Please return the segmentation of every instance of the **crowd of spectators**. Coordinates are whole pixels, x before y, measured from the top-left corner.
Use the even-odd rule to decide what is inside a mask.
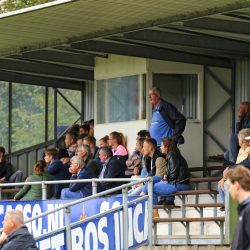
[[[135,148],[129,158],[125,137],[123,133],[115,131],[101,138],[98,147],[94,135],[94,120],[86,121],[80,125],[76,124],[70,127],[65,136],[65,149],[51,148],[46,149],[43,156],[44,160],[39,160],[34,167],[34,173],[27,177],[25,181],[32,182],[58,180],[56,181],[99,178],[100,179],[126,178],[126,170],[133,170],[132,178],[144,178],[148,176],[153,176],[153,204],[174,205],[174,196],[169,196],[177,191],[189,190],[190,175],[187,162],[182,155],[178,146],[184,143],[183,133],[185,129],[186,119],[173,105],[162,99],[160,88],[150,88],[148,96],[153,108],[153,112],[150,131],[140,130],[137,134]],[[224,153],[224,158],[231,163],[223,173],[223,178],[219,181],[218,188],[222,202],[225,203],[225,192],[224,185],[227,180],[232,197],[240,202],[238,213],[244,217],[250,208],[250,170],[250,124],[250,103],[242,102],[238,110],[238,116],[239,120],[236,125],[236,134],[230,135],[230,150]],[[6,242],[10,249],[13,243],[12,238],[13,234],[20,241],[20,245],[26,245],[33,249],[37,249],[23,224],[23,216],[20,211],[13,210],[8,212],[5,217],[3,234],[0,238],[0,245]],[[78,183],[47,185],[47,199],[79,199],[92,195],[92,182],[78,182]],[[22,182],[23,175],[20,169],[13,174],[11,165],[5,158],[5,148],[0,145],[0,183],[15,183]],[[42,188],[38,185],[26,185],[15,195],[14,200],[37,200],[42,199]],[[134,185],[128,193],[129,196],[148,195],[148,182]],[[123,182],[112,182],[102,181],[97,183],[97,192],[105,191],[119,186]],[[238,238],[243,246],[245,241],[249,242],[250,237],[245,239],[238,233],[233,237]],[[242,222],[238,221],[237,227],[241,230],[245,230]],[[20,234],[27,234],[27,240],[19,239]],[[153,217],[159,217],[158,210],[153,209]],[[121,190],[112,193],[120,196]],[[235,244],[233,249],[239,249]],[[158,199],[159,194],[168,196],[162,196]],[[11,222],[12,227],[8,226]]]
[[[184,143],[183,133],[185,129],[186,119],[172,104],[167,102],[161,98],[161,90],[157,88],[152,88],[149,92],[148,96],[153,108],[153,114],[151,124],[150,131],[142,130],[138,132],[135,142],[135,150],[131,153],[130,158],[126,146],[125,136],[120,132],[115,131],[103,137],[99,140],[99,148],[94,135],[94,120],[86,121],[80,125],[76,124],[70,127],[65,136],[65,143],[66,149],[47,148],[44,153],[44,161],[38,161],[34,168],[34,173],[25,180],[31,182],[45,180],[63,180],[86,179],[97,178],[101,179],[112,178],[126,178],[126,170],[133,170],[134,175],[131,178],[144,178],[148,176],[153,176],[153,184],[154,204],[174,205],[174,196],[163,197],[158,201],[157,195],[168,195],[180,190],[187,190],[189,187],[190,174],[188,170],[188,164],[182,155],[178,146]],[[225,158],[233,163],[223,172],[223,177],[218,186],[222,201],[225,202],[224,185],[228,170],[240,165],[250,168],[250,103],[245,102],[240,105],[238,112],[239,121],[236,125],[237,129],[237,133],[230,136],[230,151],[225,153]],[[83,198],[92,194],[91,183],[72,183],[70,184],[63,184],[49,185],[47,192],[47,197],[53,199]],[[18,171],[13,174],[11,168],[11,164],[4,159],[5,149],[0,146],[0,183],[15,183],[22,181],[22,172]],[[41,189],[31,185],[32,186],[24,186],[15,196],[14,200],[28,200],[41,199]],[[134,196],[147,194],[147,183],[135,185],[129,192],[128,195]],[[103,191],[108,190],[123,184],[120,182],[100,182],[98,185],[98,191]],[[154,211],[154,216],[158,216],[158,212]]]
[[[51,148],[46,149],[43,156],[44,160],[38,161],[34,168],[34,173],[29,176],[26,181],[30,182],[46,180],[54,180],[59,181],[68,180],[100,178],[98,179],[117,178],[126,178],[126,170],[133,170],[134,174],[131,178],[136,178],[150,176],[154,176],[159,180],[164,180],[167,184],[170,177],[171,181],[168,185],[176,185],[180,181],[184,181],[178,179],[179,174],[174,175],[176,179],[172,178],[173,174],[169,171],[173,169],[179,171],[180,166],[171,166],[174,164],[183,164],[177,160],[169,167],[169,159],[174,158],[175,150],[171,150],[169,145],[170,155],[160,151],[161,141],[165,138],[171,137],[174,146],[185,142],[182,134],[185,128],[186,118],[171,104],[165,101],[161,97],[161,91],[157,88],[150,89],[148,97],[153,106],[153,117],[150,131],[144,130],[138,131],[134,151],[129,158],[125,137],[121,132],[114,131],[100,139],[98,148],[94,134],[94,120],[84,121],[81,125],[75,124],[69,128],[65,136],[65,149]],[[47,194],[47,198],[56,199],[68,199],[72,198],[76,199],[86,197],[92,194],[92,187],[91,183],[84,183],[77,183],[48,185]],[[22,174],[19,170],[13,175],[11,171],[11,166],[4,158],[4,148],[0,146],[0,182],[22,182]],[[15,195],[15,200],[27,200],[42,199],[42,194],[41,188],[31,185],[25,186]],[[103,182],[98,183],[98,192],[108,190],[123,184],[122,182]],[[128,195],[139,195],[147,192],[147,183],[133,186]],[[173,202],[168,200],[161,200],[162,203]],[[178,155],[177,159],[181,158],[179,150]],[[121,190],[113,193],[120,194]]]

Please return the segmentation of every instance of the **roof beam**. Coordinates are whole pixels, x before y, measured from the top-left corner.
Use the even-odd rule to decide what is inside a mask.
[[[20,60],[4,59],[0,58],[0,69],[19,72],[35,74],[39,75],[43,75],[47,77],[52,76],[50,77],[55,77],[69,79],[74,79],[82,81],[85,80],[93,80],[94,78],[94,72],[89,70],[79,69],[48,64],[38,63],[29,62]]]
[[[71,46],[74,49],[79,49],[89,51],[101,52],[105,53],[114,54],[137,57],[154,59],[159,60],[180,62],[187,63],[203,65],[220,67],[227,68],[231,68],[231,62],[228,60],[219,58],[209,57],[199,55],[190,53],[186,53],[174,50],[159,48],[143,46],[125,45],[127,44],[109,42],[95,41],[86,41],[88,42],[72,43]]]
[[[216,50],[230,52],[235,52],[247,54],[250,54],[250,43],[234,41],[222,38],[218,38],[199,35],[193,35],[180,33],[170,32],[164,32],[152,30],[144,30],[141,31],[124,34],[124,38],[127,39],[138,40],[142,41],[162,43],[167,44],[171,44],[185,46],[198,48],[202,48]]]
[[[78,54],[72,53],[55,51],[51,50],[36,50],[38,51],[27,52],[22,54],[22,58],[26,59],[30,59],[55,62],[70,64],[75,64],[83,66],[87,66],[94,67],[94,57],[92,56],[86,56]]]
[[[185,21],[183,23],[184,27],[188,27],[195,28],[211,30],[227,32],[234,33],[245,34],[249,35],[250,33],[250,22],[238,21],[222,19],[213,18],[209,18],[205,17],[206,18],[201,18],[193,20]]]
[[[34,76],[31,76],[19,73],[9,72],[4,71],[0,70],[0,80],[3,81],[13,82],[25,84],[35,85],[49,87],[61,88],[75,90],[80,90],[80,84],[72,83],[73,82],[59,81],[51,79],[42,78]]]

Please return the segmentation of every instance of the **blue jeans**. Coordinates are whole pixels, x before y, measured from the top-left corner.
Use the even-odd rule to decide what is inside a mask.
[[[141,193],[144,186],[140,186],[135,189],[132,189],[128,191],[128,196],[140,196],[140,192]],[[124,195],[120,194],[116,196],[114,197],[121,197]]]
[[[162,177],[154,176],[153,179],[153,205],[158,205],[158,200],[157,195],[169,195],[174,193],[177,191],[184,191],[189,189],[189,185],[187,184],[178,184],[174,185],[172,184],[168,184],[168,181],[162,181],[161,183]],[[147,182],[144,187],[142,192],[147,194],[147,192],[148,182]],[[167,200],[174,200],[175,198],[174,196],[171,196],[167,197]]]
[[[147,174],[147,169],[145,168],[144,167],[141,171],[141,178],[146,178],[146,176],[148,173]]]
[[[222,203],[225,203],[225,193],[221,188],[219,184],[218,185],[218,189],[219,193]]]
[[[231,134],[229,137],[230,146],[230,150],[225,152],[224,154],[224,158],[228,161],[231,161],[236,162],[237,156],[238,156],[239,148],[238,136],[235,134]]]
[[[61,199],[80,199],[85,197],[82,193],[81,191],[77,191],[75,192],[69,191],[69,188],[64,188],[61,192]]]

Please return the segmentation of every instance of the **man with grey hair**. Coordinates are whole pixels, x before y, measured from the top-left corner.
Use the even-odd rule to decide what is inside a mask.
[[[100,168],[96,160],[93,160],[91,156],[91,151],[90,146],[85,144],[81,144],[80,146],[79,144],[77,155],[79,156],[85,161],[86,167],[87,168],[91,171],[97,176],[99,176],[100,172]]]
[[[160,149],[162,139],[166,137],[175,137],[177,144],[184,144],[184,139],[182,135],[185,129],[186,122],[186,118],[178,111],[174,105],[162,99],[161,95],[161,91],[158,87],[154,87],[149,90],[148,96],[150,101],[153,106],[153,112],[150,130],[150,134],[152,138],[154,138],[157,142],[157,148]]]
[[[38,250],[38,249],[34,240],[32,236],[27,229],[27,228],[24,224],[24,219],[23,214],[21,211],[17,210],[11,210],[7,212],[3,222],[3,232],[1,236],[0,237],[0,249],[5,250]]]
[[[92,183],[90,182],[84,182],[80,183],[70,183],[69,188],[66,188],[61,191],[61,199],[78,199],[87,197],[91,195],[92,195]],[[71,179],[69,180],[84,179],[88,179],[97,178],[97,176],[91,171],[85,167],[85,163],[83,159],[79,156],[74,156],[71,160],[71,164],[69,170],[69,171],[72,175]],[[98,188],[100,191],[100,185],[99,183]]]
[[[125,171],[123,166],[120,161],[113,157],[113,155],[112,151],[108,146],[100,147],[99,156],[103,165],[102,170],[99,176],[99,179],[112,178],[125,178]],[[108,190],[114,188],[123,184],[124,183],[118,182],[101,182],[102,191]],[[114,194],[119,193],[121,193],[121,190],[117,192],[114,192]]]

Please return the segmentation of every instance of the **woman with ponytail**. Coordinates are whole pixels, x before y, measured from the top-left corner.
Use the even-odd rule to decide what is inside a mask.
[[[15,195],[14,200],[42,200],[42,190],[41,185],[26,185]],[[48,173],[46,171],[47,166],[45,161],[43,160],[39,160],[34,167],[34,173],[27,178],[26,181],[29,182],[52,181],[55,179],[55,178]],[[54,185],[47,185],[47,199],[49,199],[53,197],[54,193]]]
[[[161,143],[161,149],[162,153],[166,154],[167,166],[167,174],[163,178],[158,176],[154,176],[153,179],[154,186],[153,187],[153,205],[159,205],[157,195],[170,195],[178,191],[184,191],[189,189],[189,183],[190,175],[187,162],[181,154],[177,146],[176,141],[174,137],[165,137]],[[176,196],[167,196],[165,200],[161,201],[161,205],[175,205],[174,200]],[[148,183],[146,183],[142,191],[141,195],[147,195],[147,189]],[[159,217],[158,210],[154,208],[153,213],[153,217]]]
[[[128,158],[128,152],[126,148],[124,147],[126,146],[125,139],[124,135],[121,133],[115,131],[111,133],[110,132],[108,143],[109,141],[109,146],[112,147],[113,156],[115,156],[123,165],[126,170],[126,166],[125,163]]]

